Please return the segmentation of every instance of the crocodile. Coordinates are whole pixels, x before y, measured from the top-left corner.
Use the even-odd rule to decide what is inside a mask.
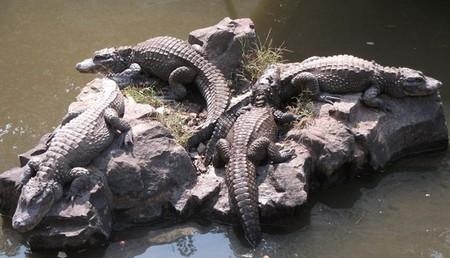
[[[215,122],[220,115],[225,111],[229,103],[230,97],[230,91],[226,80],[223,74],[212,64],[208,61],[189,44],[185,41],[173,37],[165,36],[161,36],[149,39],[134,46],[125,46],[114,48],[106,48],[95,52],[93,57],[84,60],[76,65],[76,69],[80,72],[87,73],[93,73],[98,72],[106,74],[111,73],[119,73],[129,67],[132,63],[136,63],[141,66],[143,71],[146,75],[153,76],[163,80],[168,81],[174,99],[179,100],[185,97],[186,93],[186,89],[184,85],[194,82],[198,87],[202,95],[206,100],[206,105],[208,113],[205,123],[201,127],[205,127]]]
[[[261,239],[261,231],[259,219],[258,192],[258,188],[256,182],[256,166],[260,164],[266,158],[275,163],[283,162],[291,158],[294,154],[293,150],[280,150],[275,144],[278,134],[278,130],[277,123],[284,123],[292,121],[296,119],[295,115],[289,113],[285,113],[271,106],[274,99],[277,89],[274,85],[272,74],[266,72],[265,76],[261,77],[256,84],[252,86],[252,91],[251,106],[245,108],[237,118],[234,123],[229,121],[233,125],[229,131],[227,137],[218,140],[216,146],[216,153],[213,158],[213,163],[215,167],[226,165],[225,172],[225,182],[227,186],[231,207],[237,214],[241,221],[245,237],[252,247],[256,247]]]
[[[305,90],[309,91],[314,99],[319,101],[331,103],[340,99],[338,97],[326,95],[322,95],[321,93],[341,94],[362,92],[361,101],[368,106],[382,110],[389,111],[389,109],[379,95],[384,93],[392,97],[400,98],[410,96],[424,96],[436,93],[443,83],[433,78],[426,76],[420,71],[403,67],[394,67],[382,66],[374,61],[370,61],[349,55],[335,55],[322,57],[316,56],[311,57],[299,63],[278,64],[281,70],[280,81],[283,86],[280,93],[283,100],[287,100]]]
[[[109,79],[96,79],[102,87],[99,97],[92,105],[88,105],[84,110],[77,110],[77,112],[69,112],[63,119],[60,126],[54,131],[47,143],[48,148],[41,156],[31,159],[25,167],[24,176],[19,188],[20,194],[15,212],[12,219],[13,228],[21,232],[30,231],[38,225],[56,202],[63,197],[63,189],[66,184],[71,184],[66,196],[73,201],[79,192],[85,178],[91,174],[85,167],[117,138],[117,132],[121,131],[120,140],[121,146],[130,147],[133,143],[131,127],[123,118],[124,110],[124,98],[116,83]]]

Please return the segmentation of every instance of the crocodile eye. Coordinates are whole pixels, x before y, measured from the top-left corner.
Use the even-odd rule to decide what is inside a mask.
[[[410,83],[420,83],[424,82],[424,79],[421,77],[409,77],[411,78],[407,78],[406,81]]]
[[[226,25],[230,28],[235,28],[237,25],[238,24],[234,21],[231,21]]]
[[[100,61],[102,60],[106,60],[110,58],[110,55],[102,54],[100,55],[95,55],[93,58],[93,60]]]

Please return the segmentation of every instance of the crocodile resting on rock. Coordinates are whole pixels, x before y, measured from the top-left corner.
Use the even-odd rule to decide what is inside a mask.
[[[123,96],[115,82],[106,78],[100,80],[102,86],[101,97],[83,111],[75,112],[69,112],[63,120],[61,124],[53,133],[48,142],[48,150],[38,158],[30,160],[25,168],[25,174],[21,186],[21,191],[12,221],[13,228],[21,232],[29,231],[39,224],[52,207],[63,195],[63,186],[70,183],[69,197],[74,198],[83,184],[83,177],[88,176],[90,172],[84,167],[88,164],[114,141],[117,135],[117,130],[121,132],[122,144],[127,146],[133,144],[131,126],[121,118],[124,113],[124,101]]]
[[[410,68],[398,67],[400,68],[382,66],[373,61],[369,61],[349,55],[336,55],[324,57],[313,56],[299,63],[278,64],[281,71],[280,79],[283,86],[280,93],[284,101],[297,95],[302,91],[307,90],[311,92],[314,99],[325,102],[332,102],[340,99],[336,97],[321,95],[322,92],[339,94],[363,92],[361,101],[368,106],[384,110],[389,110],[379,95],[384,93],[392,97],[399,98],[409,96],[424,96],[436,93],[443,83],[425,75],[421,72]]]
[[[183,85],[195,82],[206,101],[208,115],[204,125],[208,125],[215,122],[220,115],[225,111],[229,103],[230,95],[229,88],[223,74],[185,41],[175,38],[166,36],[162,36],[149,39],[134,46],[127,46],[115,48],[107,48],[95,52],[93,58],[86,59],[76,65],[76,69],[81,72],[119,73],[129,67],[132,63],[136,63],[141,66],[144,73],[168,81],[173,95],[173,99],[181,99],[185,97],[186,93],[186,89]]]
[[[275,142],[277,138],[278,128],[276,122],[286,123],[297,119],[293,114],[284,113],[271,107],[270,102],[274,99],[277,89],[274,85],[273,74],[266,72],[252,88],[252,106],[248,107],[246,111],[239,115],[234,123],[229,121],[225,127],[229,128],[228,125],[233,124],[226,139],[222,138],[216,143],[216,154],[213,160],[214,166],[219,167],[226,164],[225,175],[225,180],[228,190],[231,207],[238,215],[242,224],[245,236],[251,246],[255,247],[261,239],[261,232],[259,218],[258,188],[256,182],[256,166],[262,161],[267,158],[273,162],[277,163],[286,161],[294,155],[293,151],[280,151]],[[226,128],[222,133],[227,132]]]

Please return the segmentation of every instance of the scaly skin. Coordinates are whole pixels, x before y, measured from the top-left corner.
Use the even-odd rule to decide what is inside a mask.
[[[132,134],[130,125],[120,118],[124,112],[124,102],[123,97],[115,82],[108,79],[102,79],[103,90],[101,98],[94,104],[78,114],[70,113],[63,121],[60,127],[56,129],[48,143],[48,149],[39,160],[31,160],[27,165],[18,204],[12,220],[13,228],[22,232],[28,231],[36,227],[52,207],[63,195],[63,186],[68,183],[72,183],[69,194],[72,198],[77,194],[82,183],[82,176],[89,176],[89,171],[82,167],[87,165],[97,156],[112,143],[116,136],[116,130],[122,131],[124,144],[132,144]]]
[[[163,36],[152,38],[133,47],[124,47],[104,49],[96,52],[93,58],[86,59],[76,65],[76,69],[81,72],[89,72],[118,73],[129,67],[132,63],[136,63],[140,65],[145,73],[169,82],[175,99],[182,99],[187,94],[184,85],[195,82],[206,101],[208,115],[205,123],[203,127],[215,122],[220,115],[225,111],[229,103],[230,95],[229,89],[226,81],[222,73],[197,52],[194,48],[185,41],[171,37]]]
[[[261,239],[261,230],[259,221],[258,188],[256,182],[256,166],[262,161],[267,158],[276,163],[285,161],[293,155],[293,151],[288,151],[280,152],[278,148],[275,144],[277,137],[278,128],[276,122],[290,122],[296,118],[291,114],[284,113],[271,107],[272,101],[275,96],[271,95],[275,92],[273,88],[277,81],[269,69],[252,88],[252,106],[241,109],[237,116],[235,122],[227,119],[225,124],[220,129],[221,133],[225,133],[227,128],[232,124],[232,128],[228,134],[227,139],[221,138],[216,145],[216,153],[213,162],[216,167],[226,164],[225,179],[232,208],[237,214],[241,221],[245,236],[251,246],[256,247]]]
[[[296,95],[303,90],[309,90],[317,101],[332,102],[339,99],[329,96],[325,96],[319,95],[323,92],[339,94],[363,92],[362,100],[367,106],[386,110],[386,107],[379,95],[384,93],[392,97],[421,96],[430,95],[436,93],[443,83],[430,77],[425,76],[422,72],[415,70],[401,67],[399,68],[382,66],[373,61],[369,61],[349,55],[334,55],[336,56],[319,57],[315,56],[307,59],[300,63],[279,64],[281,71],[281,83],[284,87],[281,93],[283,99],[288,99]]]

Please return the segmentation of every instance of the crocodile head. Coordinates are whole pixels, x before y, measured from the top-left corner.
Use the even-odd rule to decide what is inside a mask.
[[[399,80],[398,82],[401,87],[402,92],[407,96],[423,96],[430,95],[436,93],[441,86],[443,86],[441,82],[431,77],[426,76],[421,72],[413,69],[407,68],[399,68]]]
[[[130,47],[122,47],[118,48],[107,48],[99,50],[95,52],[93,57],[84,60],[76,64],[75,68],[80,72],[85,73],[97,73],[97,72],[106,74],[107,73],[119,73],[129,67],[130,63],[129,58],[132,51]]]
[[[280,70],[278,66],[274,65],[270,65],[265,69],[263,74],[258,80],[252,87],[252,96],[251,101],[254,106],[261,107],[267,105],[271,105],[277,107],[280,102],[279,96],[280,74]]]
[[[12,225],[14,229],[20,232],[26,232],[31,230],[40,223],[56,201],[61,198],[63,192],[60,184],[52,180],[45,181],[35,177],[29,180],[28,183],[23,186],[21,193],[19,197],[17,207],[12,219]]]

